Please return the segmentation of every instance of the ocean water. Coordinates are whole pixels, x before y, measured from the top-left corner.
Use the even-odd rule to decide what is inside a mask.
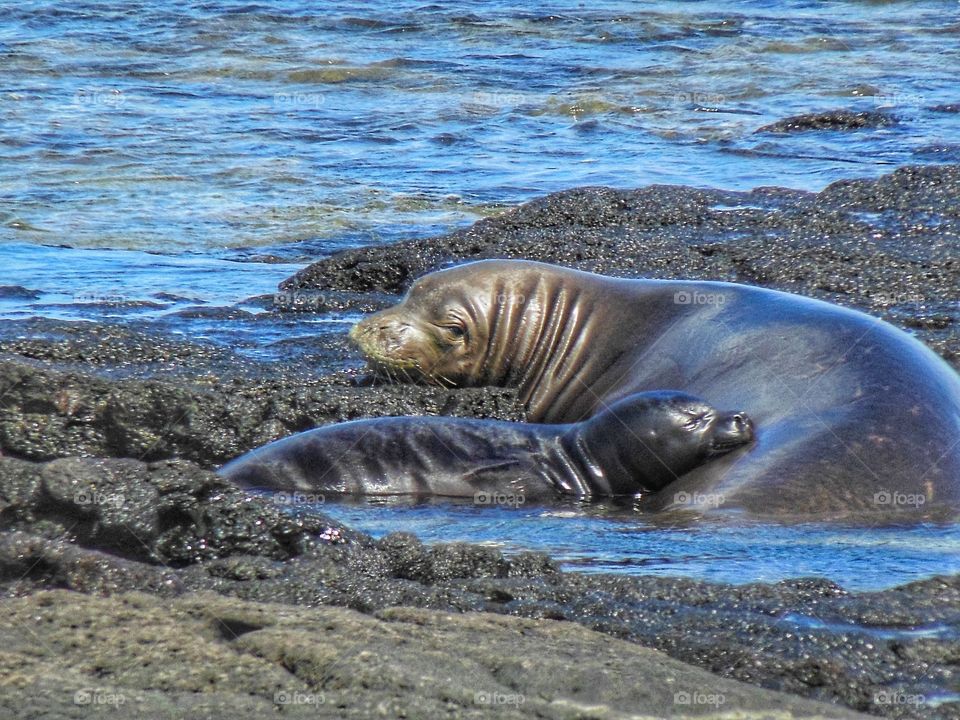
[[[554,2],[533,8],[527,3],[321,2],[143,1],[62,3],[27,0],[6,4],[0,26],[0,240],[220,254],[243,247],[269,248],[300,258],[344,246],[433,233],[547,192],[589,183],[633,187],[656,182],[743,189],[772,184],[815,190],[838,178],[877,175],[900,164],[960,159],[960,119],[930,108],[958,102],[960,7],[954,2]],[[868,133],[756,134],[757,128],[788,115],[838,107],[890,111],[901,123]]]
[[[339,504],[328,502],[316,508],[355,528],[362,529],[377,537],[396,531],[414,532],[425,542],[473,541],[512,554],[526,549],[550,553],[562,569],[573,571],[678,576],[728,583],[774,582],[799,577],[828,577],[849,590],[877,590],[939,574],[960,573],[960,526],[924,524],[878,527],[812,523],[796,524],[771,524],[723,519],[679,522],[665,518],[645,517],[607,507],[572,502],[556,507],[475,506],[467,503],[429,502],[371,499]]]
[[[0,288],[0,319],[50,318],[145,325],[268,358],[282,359],[278,335],[291,329],[274,323],[178,315],[183,308],[236,306],[258,313],[245,299],[274,291],[278,282],[313,259],[342,248],[438,234],[547,192],[588,184],[635,187],[658,182],[741,190],[769,184],[816,191],[839,178],[878,176],[904,164],[960,162],[960,114],[942,107],[960,102],[960,6],[955,2],[555,2],[535,8],[523,3],[325,2],[23,2],[5,6],[0,23]],[[665,572],[736,581],[818,574],[858,587],[876,587],[958,569],[958,527],[863,528],[727,525],[661,527],[642,518],[584,508],[476,508],[445,504],[372,504],[324,507],[353,525],[377,533],[406,528],[429,540],[462,540],[551,549],[568,567],[631,573]],[[866,132],[824,132],[778,135],[757,130],[788,115],[838,108],[885,112],[897,122]],[[355,315],[301,316],[297,333],[340,333]]]

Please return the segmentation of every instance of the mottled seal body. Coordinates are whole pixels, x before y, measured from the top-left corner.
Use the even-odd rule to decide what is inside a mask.
[[[270,443],[224,466],[219,473],[242,487],[280,491],[364,495],[428,495],[470,498],[478,493],[506,493],[532,501],[548,500],[564,494],[584,497],[630,495],[657,491],[693,468],[749,442],[753,435],[752,422],[741,413],[720,413],[698,399],[682,393],[652,392],[631,395],[584,422],[551,425],[436,417],[392,417],[356,421],[318,428]]]
[[[772,290],[730,283],[617,279],[529,261],[494,260],[466,264],[420,277],[399,305],[367,317],[350,333],[375,367],[416,380],[464,386],[491,385],[517,387],[530,422],[573,423],[634,392],[674,387],[723,407],[742,407],[757,423],[757,440],[749,452],[733,454],[690,472],[648,502],[651,510],[675,506],[677,497],[709,496],[711,507],[741,508],[760,514],[829,516],[878,511],[956,508],[960,499],[960,377],[940,358],[910,335],[866,314],[819,301]]]

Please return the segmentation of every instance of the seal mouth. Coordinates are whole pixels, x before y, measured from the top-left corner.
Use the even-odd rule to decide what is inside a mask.
[[[365,350],[364,353],[368,369],[374,376],[391,382],[408,383],[417,383],[425,381],[429,378],[422,370],[418,362],[412,361],[404,361],[384,355],[379,352],[370,352]]]
[[[755,436],[753,422],[744,412],[735,412],[722,415],[716,419],[709,446],[709,456],[715,456],[724,454],[753,441]]]

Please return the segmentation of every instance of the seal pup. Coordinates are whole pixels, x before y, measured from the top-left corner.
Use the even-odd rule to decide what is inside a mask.
[[[527,501],[547,501],[563,494],[584,497],[634,495],[655,492],[701,464],[751,442],[753,435],[752,421],[741,412],[720,412],[696,397],[676,392],[648,392],[635,394],[612,405],[588,420],[570,424],[536,424],[443,417],[386,417],[325,426],[280,439],[228,463],[218,473],[241,487],[278,491],[355,495],[423,495],[459,497],[508,492]]]
[[[398,305],[366,317],[349,333],[375,370],[392,378],[457,386],[493,385],[517,388],[529,422],[574,423],[633,393],[672,387],[723,406],[744,408],[758,426],[757,441],[748,453],[735,453],[698,468],[678,480],[675,493],[655,493],[648,507],[655,510],[677,506],[676,497],[709,496],[711,506],[745,510],[760,515],[830,517],[943,508],[953,513],[960,504],[960,378],[940,357],[908,334],[864,313],[784,292],[730,283],[612,278],[532,261],[487,259],[435,272],[418,279]]]

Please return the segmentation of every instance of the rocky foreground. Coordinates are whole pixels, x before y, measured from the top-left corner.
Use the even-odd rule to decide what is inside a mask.
[[[423,413],[518,418],[511,392],[372,385],[357,381],[357,360],[341,337],[318,341],[319,367],[263,366],[215,346],[174,340],[153,328],[32,320],[0,324],[0,574],[3,593],[0,711],[4,717],[350,717],[855,717],[857,713],[904,718],[960,718],[960,577],[937,578],[878,593],[850,593],[824,579],[730,587],[682,579],[584,575],[561,572],[547,556],[532,553],[506,558],[492,549],[458,544],[428,547],[401,533],[376,540],[316,514],[307,514],[230,487],[212,472],[219,464],[269,440],[316,425],[367,416]],[[916,334],[960,368],[960,167],[905,168],[878,180],[836,183],[817,195],[770,188],[741,194],[666,186],[625,192],[591,187],[552,195],[446,236],[342,253],[314,264],[286,282],[272,310],[295,323],[302,313],[381,306],[423,272],[460,260],[496,256],[545,260],[612,274],[749,282],[814,296],[867,310]],[[257,321],[227,313],[224,323]]]

